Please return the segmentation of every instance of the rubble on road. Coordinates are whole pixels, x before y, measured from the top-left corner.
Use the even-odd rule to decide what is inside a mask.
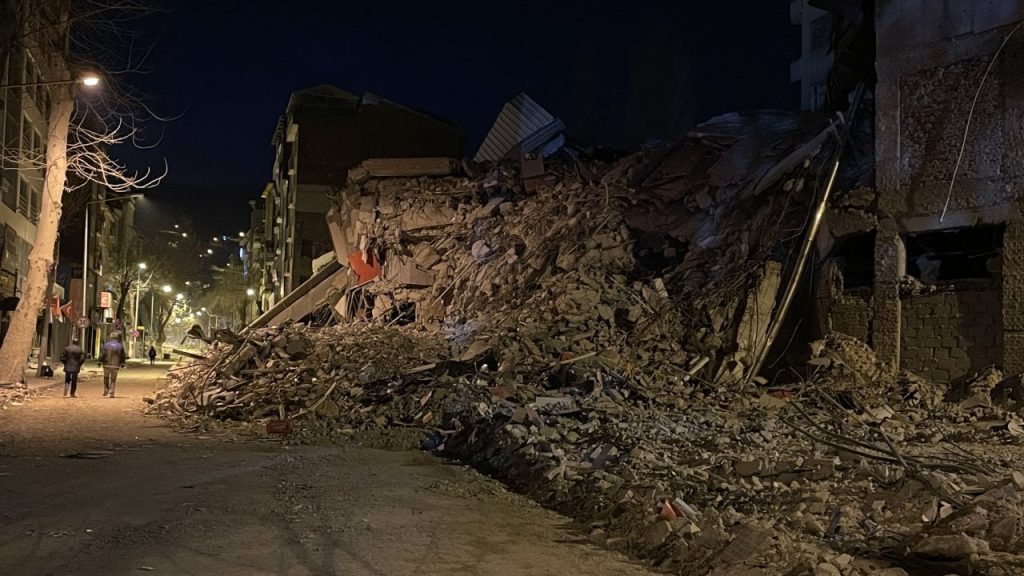
[[[32,393],[29,389],[22,384],[16,384],[12,385],[0,386],[0,409],[6,409],[12,405],[18,405],[24,402]]]
[[[170,385],[158,393],[149,409],[166,416],[256,422],[290,420],[292,441],[367,439],[383,434],[415,434],[425,449],[468,462],[587,526],[592,542],[632,554],[677,574],[887,576],[942,567],[947,573],[1016,574],[1024,570],[1021,516],[1024,475],[1002,451],[975,452],[972,443],[1018,445],[1020,384],[992,372],[979,377],[962,400],[910,372],[892,375],[864,343],[838,333],[812,343],[806,370],[790,384],[748,383],[749,360],[763,344],[793,237],[778,231],[805,215],[821,142],[808,148],[818,130],[787,119],[729,117],[673,149],[644,151],[611,164],[577,158],[544,158],[542,174],[528,186],[513,162],[494,164],[477,176],[459,175],[455,164],[427,161],[431,176],[408,175],[414,162],[379,163],[357,169],[331,217],[335,253],[352,271],[326,304],[340,321],[324,328],[288,322],[214,340],[207,357],[172,373]],[[737,137],[739,125],[762,127],[752,140]]]

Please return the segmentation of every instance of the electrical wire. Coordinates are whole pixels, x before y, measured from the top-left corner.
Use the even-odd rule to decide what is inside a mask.
[[[978,99],[989,74],[1001,52],[1010,39],[1024,24],[1024,20],[1022,20],[1009,32],[1002,42],[990,61],[979,83],[970,108],[965,126],[962,140],[955,164],[946,199],[940,216],[939,223],[943,222],[949,207],[958,170],[962,160],[968,136],[969,130]]]

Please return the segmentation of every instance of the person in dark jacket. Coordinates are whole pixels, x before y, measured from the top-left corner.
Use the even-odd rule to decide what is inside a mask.
[[[148,351],[148,356],[152,367],[157,356],[157,352],[155,348],[151,345]]]
[[[121,333],[115,332],[103,346],[102,351],[102,355],[104,375],[104,390],[103,395],[111,398],[115,398],[115,386],[119,370],[125,365],[127,357],[124,346],[121,341]]]
[[[76,394],[78,378],[81,367],[84,362],[84,351],[79,345],[78,339],[76,338],[66,347],[61,356],[60,359],[64,366],[65,381],[64,396],[67,397],[70,391],[70,397],[75,398]]]

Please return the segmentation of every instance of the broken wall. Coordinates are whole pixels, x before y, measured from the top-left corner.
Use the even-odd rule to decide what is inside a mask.
[[[1023,34],[1006,37],[1024,16],[1024,1],[1014,0],[1004,2],[893,0],[877,3],[876,168],[879,213],[891,219],[892,229],[899,234],[1006,222],[1008,230],[1019,225],[1018,191],[1024,183],[1024,99]],[[877,261],[872,343],[880,357],[893,367],[918,365],[942,380],[974,365],[991,361],[1001,364],[1024,355],[1024,315],[1003,311],[997,294],[981,291],[973,283],[952,282],[964,294],[947,294],[901,300],[894,288],[907,272],[907,266]],[[1001,335],[980,334],[981,327],[964,322],[964,306],[994,320]],[[924,346],[913,334],[920,328],[944,330],[938,344]],[[1023,259],[1004,256],[1004,278],[1021,278]],[[935,359],[950,352],[943,342],[964,344],[967,358],[942,358],[943,368],[934,366]],[[891,253],[892,233],[879,236],[876,254]],[[939,327],[924,325],[940,321],[924,309],[950,311]],[[992,341],[992,350],[981,351],[975,340]],[[962,146],[963,156],[954,180],[954,171]],[[1003,342],[1011,342],[1014,349],[1003,351]],[[1024,368],[1024,362],[1015,362],[1015,371]],[[924,342],[934,344],[936,339],[929,335]],[[901,360],[902,352],[912,357]]]
[[[1003,329],[1002,318],[1001,285],[994,281],[973,281],[957,290],[940,291],[928,294],[914,294],[903,297],[901,304],[902,337],[901,342],[901,368],[907,369],[938,383],[946,383],[964,378],[988,366],[1002,364]]]
[[[830,312],[831,330],[852,336],[863,342],[870,342],[871,312],[871,298],[870,289],[857,288],[837,295],[834,300]]]

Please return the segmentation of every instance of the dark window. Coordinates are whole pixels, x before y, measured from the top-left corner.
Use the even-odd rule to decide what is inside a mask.
[[[1004,226],[1000,225],[990,225],[920,233],[906,236],[907,273],[926,283],[931,283],[964,279],[982,279],[996,276],[1001,266],[1001,255]]]
[[[29,183],[25,179],[24,177],[19,177],[18,182],[18,205],[17,212],[26,217],[29,217],[30,211],[31,192]]]
[[[15,170],[9,169],[3,169],[3,178],[0,187],[2,187],[2,202],[9,207],[12,211],[16,211],[17,207],[17,174]]]
[[[867,287],[872,287],[874,283],[874,263],[875,231],[866,233],[856,234],[837,239],[830,254],[831,258],[835,261],[843,275],[843,283],[844,289]]]

